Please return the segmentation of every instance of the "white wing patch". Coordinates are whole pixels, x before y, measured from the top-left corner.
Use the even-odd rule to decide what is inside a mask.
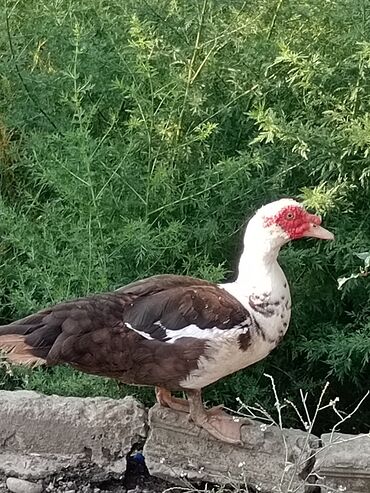
[[[212,339],[224,336],[226,331],[227,333],[230,330],[240,329],[239,330],[239,334],[244,334],[248,329],[248,325],[245,330],[240,331],[244,326],[241,324],[236,326],[231,329],[220,329],[217,327],[212,327],[208,329],[202,329],[195,324],[191,324],[181,329],[176,330],[166,329],[166,335],[168,339],[165,342],[172,344],[183,337],[194,337],[197,339]]]
[[[138,330],[134,328],[133,328],[131,324],[127,322],[125,322],[125,326],[131,330],[132,330],[140,335],[145,338],[149,340],[155,340],[155,339],[151,337],[151,335],[143,331]]]
[[[224,338],[226,334],[233,334],[237,333],[239,335],[247,332],[252,324],[251,319],[247,319],[230,329],[221,329],[217,326],[203,329],[194,324],[189,325],[180,329],[174,330],[168,329],[162,324],[160,320],[153,323],[165,331],[165,337],[162,341],[168,344],[173,344],[179,339],[186,337],[191,337],[199,339],[210,339],[208,340]],[[149,340],[161,340],[154,338],[147,332],[136,329],[129,323],[125,322],[126,327],[134,331],[143,337]]]

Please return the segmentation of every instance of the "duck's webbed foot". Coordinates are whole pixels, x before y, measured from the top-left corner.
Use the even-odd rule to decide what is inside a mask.
[[[227,414],[218,406],[207,411],[203,405],[201,397],[201,391],[197,390],[193,390],[191,391],[187,391],[188,399],[190,406],[190,418],[194,423],[208,431],[213,437],[230,444],[242,444],[241,435],[241,428],[244,423],[233,417]]]

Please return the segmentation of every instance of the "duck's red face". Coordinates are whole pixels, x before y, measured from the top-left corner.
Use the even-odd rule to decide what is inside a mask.
[[[334,239],[334,235],[330,232],[321,226],[321,218],[322,217],[308,213],[302,206],[292,204],[282,208],[272,216],[266,217],[265,222],[265,227],[267,227],[275,225],[281,228],[291,240],[306,237],[312,237],[322,239],[330,240]]]

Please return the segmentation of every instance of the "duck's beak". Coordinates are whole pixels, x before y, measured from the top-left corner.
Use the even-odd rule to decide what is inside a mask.
[[[326,240],[334,240],[334,234],[329,231],[321,226],[321,217],[319,216],[314,215],[310,215],[310,222],[309,227],[303,234],[304,237],[309,237],[321,239]]]

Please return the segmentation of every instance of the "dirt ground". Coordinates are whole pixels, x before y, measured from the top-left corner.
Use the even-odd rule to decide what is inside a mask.
[[[116,475],[112,474],[108,476],[90,465],[82,466],[77,469],[71,470],[67,470],[60,474],[46,478],[42,481],[44,493],[103,493],[107,492],[118,493],[161,493],[170,488],[171,493],[177,493],[185,490],[176,487],[172,484],[155,477],[150,476],[144,462],[128,459],[126,472],[121,475]],[[6,477],[0,475],[0,493],[10,493],[6,486]]]

